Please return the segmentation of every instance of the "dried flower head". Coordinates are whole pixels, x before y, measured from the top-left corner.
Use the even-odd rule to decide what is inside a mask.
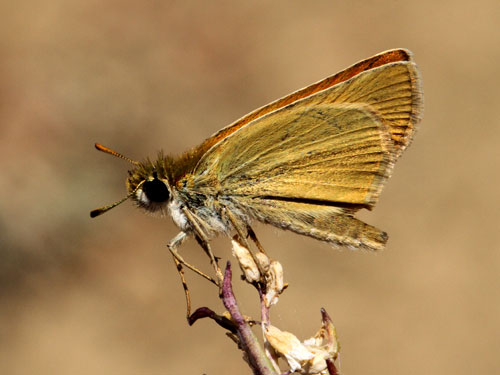
[[[319,374],[328,374],[327,360],[333,360],[337,359],[339,347],[335,328],[328,314],[322,309],[323,324],[317,334],[313,337],[302,342],[294,335],[288,332],[282,331],[275,327],[270,325],[265,328],[264,333],[267,343],[283,358],[287,361],[291,372],[297,372],[308,375]]]
[[[277,261],[272,261],[269,266],[269,270],[266,274],[266,288],[265,303],[268,308],[273,305],[277,303],[280,295],[283,292],[287,285],[284,282],[283,272],[283,268],[281,264]]]
[[[256,282],[260,280],[261,276],[259,268],[255,262],[253,257],[249,250],[244,246],[234,237],[232,240],[232,251],[233,255],[237,258],[240,268],[242,271],[246,281],[250,283]]]

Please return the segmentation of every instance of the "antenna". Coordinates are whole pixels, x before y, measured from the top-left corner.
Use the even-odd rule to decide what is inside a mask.
[[[101,207],[90,212],[90,217],[93,218],[101,215],[113,208],[119,205],[128,199],[136,193],[139,188],[143,185],[144,181],[144,180],[138,184],[136,188],[125,197],[118,201],[113,203],[113,204]]]
[[[127,161],[135,165],[139,165],[139,162],[133,160],[109,148],[98,143],[95,143],[95,147],[96,149],[105,153],[109,154]]]

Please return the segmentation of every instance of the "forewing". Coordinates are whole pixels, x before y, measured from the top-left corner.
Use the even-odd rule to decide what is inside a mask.
[[[402,152],[409,144],[413,136],[416,125],[421,119],[423,106],[419,75],[415,64],[411,62],[398,62],[385,65],[366,71],[330,88],[302,100],[296,104],[301,105],[312,106],[327,103],[354,103],[367,105],[379,115],[383,121],[389,128],[394,146],[394,156],[399,157]]]
[[[230,125],[222,129],[202,143],[196,150],[203,154],[220,141],[254,120],[274,111],[278,110],[297,101],[314,95],[319,92],[330,88],[354,77],[366,71],[389,64],[397,62],[401,62],[408,63],[412,61],[412,55],[410,51],[403,49],[394,49],[383,52],[359,62],[342,71],[281,98],[251,112],[241,118]],[[417,86],[416,92],[418,95],[418,82],[414,82]],[[419,81],[415,73],[414,81]]]
[[[362,61],[336,74],[290,94],[250,113],[221,130],[206,140],[199,146],[180,156],[176,164],[180,167],[172,172],[172,179],[176,182],[184,176],[195,169],[200,170],[199,166],[203,164],[211,148],[218,148],[220,142],[260,118],[290,106],[314,106],[322,102],[331,103],[344,103],[367,104],[372,107],[389,127],[394,145],[393,150],[394,156],[398,157],[411,141],[416,125],[420,119],[422,110],[422,98],[419,76],[410,52],[403,49],[397,49],[384,52]]]
[[[410,142],[421,113],[422,101],[418,74],[415,64],[410,61],[401,61],[384,64],[374,68],[350,74],[338,83],[319,91],[315,88],[311,94],[252,120],[218,141],[201,157],[193,172],[193,182],[197,190],[209,189],[208,193],[216,192],[231,195],[269,196],[365,205],[369,208],[375,204],[385,180],[390,174],[392,164]],[[292,99],[292,94],[284,99]]]
[[[221,195],[316,201],[371,206],[376,202],[384,181],[390,175],[393,159],[393,146],[388,128],[377,114],[366,105],[327,104],[326,102],[312,107],[300,105],[286,107],[255,120],[220,142],[203,157],[193,175],[193,182],[197,190],[214,189]]]

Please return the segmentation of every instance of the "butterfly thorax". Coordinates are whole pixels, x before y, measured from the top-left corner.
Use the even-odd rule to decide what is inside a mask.
[[[182,230],[187,232],[191,230],[193,220],[202,228],[207,236],[211,237],[221,232],[228,232],[231,228],[230,223],[222,218],[221,208],[218,203],[216,194],[211,194],[207,191],[198,191],[193,185],[192,171],[194,159],[189,154],[185,154],[178,158],[163,155],[161,152],[155,161],[148,159],[137,164],[137,167],[129,171],[129,175],[126,181],[127,188],[129,193],[138,206],[149,212],[162,215],[170,215],[177,226]],[[190,215],[189,219],[186,214]]]

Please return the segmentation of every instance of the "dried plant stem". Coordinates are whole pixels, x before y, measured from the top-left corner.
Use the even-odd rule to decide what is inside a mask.
[[[338,355],[338,345],[336,333],[331,319],[323,308],[321,309],[322,325],[316,335],[302,342],[293,334],[279,329],[271,324],[270,317],[270,308],[278,302],[280,296],[287,287],[283,280],[283,270],[280,263],[269,258],[261,252],[254,257],[241,241],[233,240],[233,252],[243,273],[242,279],[257,289],[259,295],[261,319],[260,323],[243,315],[238,306],[232,287],[232,270],[230,262],[227,263],[223,277],[220,297],[228,312],[220,315],[207,307],[201,307],[187,318],[190,325],[201,318],[209,318],[228,331],[227,335],[233,340],[244,353],[244,358],[251,368],[254,375],[287,375],[297,372],[306,375],[339,375],[334,363]],[[260,343],[251,327],[256,324],[260,324],[262,330],[264,345]],[[278,363],[279,359],[286,360],[290,370],[282,374]],[[256,265],[256,261],[262,264]]]
[[[252,331],[250,326],[241,313],[238,307],[232,288],[232,273],[230,264],[228,261],[224,276],[222,292],[222,298],[224,305],[230,314],[236,326],[237,332],[237,336],[239,337],[242,349],[247,353],[249,363],[255,375],[278,375],[273,366],[260,346],[256,337]]]

